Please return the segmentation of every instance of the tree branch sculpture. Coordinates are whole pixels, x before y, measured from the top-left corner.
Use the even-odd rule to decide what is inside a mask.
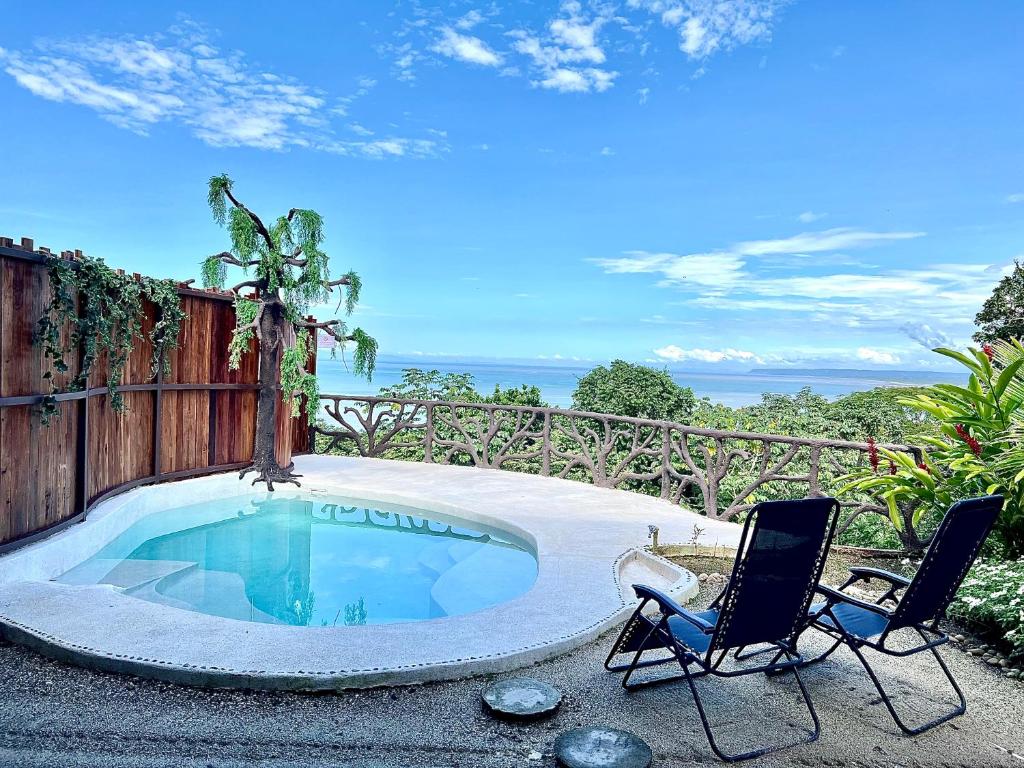
[[[216,222],[228,230],[232,249],[205,258],[202,269],[205,286],[223,288],[228,266],[241,269],[246,278],[231,289],[236,293],[249,287],[255,291],[254,298],[235,297],[236,324],[229,350],[229,367],[236,370],[254,338],[258,341],[259,363],[259,392],[253,464],[239,474],[258,473],[253,483],[265,482],[271,492],[275,482],[299,483],[292,464],[281,468],[275,455],[275,433],[277,394],[280,390],[294,417],[300,416],[300,397],[306,396],[310,423],[314,423],[319,395],[316,378],[304,368],[310,354],[316,350],[310,330],[322,330],[342,345],[354,342],[353,365],[356,374],[371,377],[376,362],[377,342],[360,328],[349,331],[343,321],[308,322],[302,318],[310,304],[328,303],[337,287],[345,289],[338,306],[344,304],[346,315],[351,314],[359,299],[361,281],[354,271],[332,281],[327,256],[320,248],[323,238],[323,222],[319,214],[312,210],[293,208],[268,228],[256,214],[238,200],[233,191],[233,181],[225,174],[209,180],[208,202]]]

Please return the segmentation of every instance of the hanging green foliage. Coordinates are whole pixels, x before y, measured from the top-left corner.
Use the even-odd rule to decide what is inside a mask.
[[[148,335],[152,344],[151,376],[155,378],[161,371],[165,375],[169,375],[171,370],[169,352],[177,348],[181,325],[188,316],[183,309],[176,285],[173,280],[165,279],[161,280],[145,277],[142,281],[142,288],[145,298],[155,305],[157,309],[155,325]]]
[[[150,374],[155,377],[159,371],[170,372],[167,352],[176,347],[181,324],[185,316],[173,281],[147,278],[140,281],[111,269],[100,259],[84,257],[75,262],[52,256],[47,262],[51,292],[50,302],[39,321],[39,338],[44,358],[52,362],[53,371],[44,373],[52,392],[42,402],[42,419],[47,425],[52,417],[59,414],[53,372],[66,373],[70,370],[69,354],[80,353],[80,368],[67,386],[72,392],[85,388],[96,361],[105,352],[107,363],[106,378],[112,408],[120,413],[124,408],[123,396],[118,390],[128,358],[137,339],[142,339],[142,301],[145,297],[157,306],[157,320],[149,334],[153,349]]]
[[[249,351],[251,341],[257,336],[257,325],[261,307],[260,302],[241,297],[236,297],[235,302],[236,324],[229,347],[229,370],[239,370],[242,355]]]
[[[301,396],[305,396],[313,406],[307,409],[309,424],[315,424],[317,412],[316,405],[319,401],[319,388],[316,376],[306,371],[305,366],[313,351],[309,331],[303,330],[297,333],[294,345],[285,349],[281,361],[281,385],[285,403],[289,406],[291,417],[296,418],[301,415]]]

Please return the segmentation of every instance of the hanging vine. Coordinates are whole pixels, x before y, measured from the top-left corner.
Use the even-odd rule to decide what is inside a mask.
[[[84,257],[75,262],[52,256],[47,262],[51,291],[51,300],[39,321],[39,337],[44,357],[52,362],[52,369],[43,374],[52,391],[42,402],[42,420],[45,425],[59,413],[53,371],[66,374],[70,369],[69,356],[80,350],[80,368],[67,386],[72,392],[84,389],[98,358],[106,352],[107,380],[112,408],[120,413],[124,410],[123,395],[117,390],[136,339],[142,339],[142,301],[145,297],[157,306],[157,320],[149,334],[153,347],[151,375],[155,377],[162,366],[165,373],[169,371],[168,351],[176,346],[181,324],[185,317],[173,281],[147,278],[140,281],[111,269],[100,259]]]

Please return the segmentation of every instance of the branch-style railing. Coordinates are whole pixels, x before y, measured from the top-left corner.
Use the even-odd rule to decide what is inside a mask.
[[[692,506],[715,519],[731,519],[762,499],[834,494],[837,478],[868,461],[869,446],[865,443],[706,429],[678,423],[553,408],[325,394],[320,397],[327,417],[313,427],[315,451],[511,470],[588,482],[600,487],[634,490]],[[842,499],[847,510],[846,525],[861,512],[886,512],[874,498]],[[904,445],[882,445],[890,450],[909,453],[920,461],[920,448]]]

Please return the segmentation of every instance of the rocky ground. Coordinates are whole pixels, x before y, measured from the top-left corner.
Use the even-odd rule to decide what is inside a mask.
[[[258,765],[273,768],[344,766],[353,768],[451,766],[553,766],[552,744],[559,733],[578,726],[602,724],[630,730],[651,743],[657,766],[715,765],[685,685],[673,684],[627,694],[600,666],[614,636],[607,636],[592,644],[522,672],[556,685],[565,701],[554,719],[521,726],[493,720],[482,711],[479,694],[488,681],[476,679],[440,684],[313,696],[191,689],[64,666],[17,647],[0,647],[0,766],[94,766],[107,768],[228,767]],[[820,741],[753,762],[758,766],[980,766],[1024,765],[1024,684],[997,672],[998,666],[952,648],[943,652],[970,699],[967,715],[913,740],[899,734],[850,653],[839,653],[830,662],[808,670],[805,676],[823,723]],[[755,677],[702,683],[711,716],[720,723],[722,741],[731,748],[800,738],[807,720],[791,680]],[[921,659],[878,664],[909,718],[927,718],[942,705],[928,703],[933,697],[948,705],[951,695]],[[708,602],[722,586],[720,579],[705,580],[699,602]]]

